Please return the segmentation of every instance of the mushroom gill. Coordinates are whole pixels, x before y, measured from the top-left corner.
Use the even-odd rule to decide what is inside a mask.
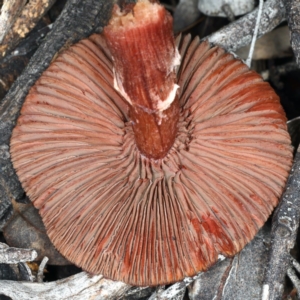
[[[217,261],[218,255],[233,256],[251,240],[267,219],[276,205],[284,187],[292,162],[292,150],[289,136],[286,130],[286,119],[278,97],[268,83],[239,60],[220,48],[187,36],[175,41],[182,59],[174,78],[179,87],[177,91],[178,111],[174,141],[161,159],[141,152],[136,143],[136,139],[132,120],[131,103],[114,88],[114,77],[113,62],[105,38],[97,33],[61,52],[31,89],[25,101],[11,139],[11,154],[14,167],[27,194],[40,213],[50,238],[57,249],[68,259],[88,272],[135,285],[157,285],[175,282],[209,268]],[[150,5],[160,5],[141,0]],[[132,66],[129,76],[135,70]]]

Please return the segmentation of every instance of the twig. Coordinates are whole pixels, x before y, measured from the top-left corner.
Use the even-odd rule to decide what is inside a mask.
[[[224,3],[226,4],[223,4],[221,8],[224,13],[230,22],[233,22],[235,20],[235,16],[233,11],[232,11],[231,7],[228,3]]]
[[[14,24],[11,24],[11,28],[3,38],[0,48],[0,56],[4,56],[19,43],[19,41],[27,35],[35,26],[38,22],[45,14],[49,10],[56,0],[30,0],[25,6],[21,12],[20,16],[16,19]]]
[[[4,0],[1,8],[0,23],[0,44],[1,44],[5,36],[11,28],[13,25],[15,21],[19,16],[26,2],[26,0]]]
[[[100,299],[113,300],[124,294],[132,286],[122,283],[104,279],[102,275],[92,276],[84,272],[80,273],[62,280],[60,280],[53,282],[40,283],[24,282],[18,282],[6,280],[0,281],[0,290],[2,294],[7,296],[14,300],[48,299],[55,300],[65,300],[70,299],[74,300],[91,299]]]
[[[234,51],[246,45],[250,44],[257,17],[258,9],[256,9],[245,16],[207,37],[204,39],[214,44],[220,45],[229,51]],[[285,9],[282,0],[268,0],[264,5],[262,12],[262,16],[258,33],[258,37],[260,37],[266,33],[272,30],[285,19]]]
[[[299,0],[283,0],[286,10],[286,20],[287,18],[289,28],[291,32],[291,45],[295,55],[298,66],[300,67],[300,4]]]
[[[19,266],[19,270],[22,275],[22,280],[31,282],[35,282],[36,281],[36,277],[32,274],[32,272],[27,263],[19,263],[18,266]]]
[[[293,258],[292,259],[292,263],[293,267],[297,270],[298,273],[300,273],[300,263]]]
[[[298,296],[299,296],[300,290],[300,281],[296,274],[296,273],[292,268],[288,268],[287,273],[288,276],[292,282],[297,291]]]
[[[150,298],[149,300],[164,300],[171,299],[169,300],[177,299],[177,297],[181,298],[182,295],[184,295],[187,286],[201,276],[202,272],[201,272],[196,275],[197,276],[191,277],[187,277],[182,281],[175,283],[165,290],[164,291],[164,287],[160,287]]]
[[[291,263],[289,252],[294,245],[299,225],[300,217],[300,183],[299,179],[300,175],[300,152],[297,152],[293,166],[287,183],[286,190],[283,195],[280,203],[274,214],[272,228],[272,242],[268,267],[265,279],[263,299],[268,300],[282,299],[282,295],[284,286],[284,278]]]
[[[131,299],[146,299],[146,297],[149,297],[155,291],[155,287],[146,287],[140,286],[142,287],[133,287],[131,288],[124,294],[119,298],[116,300]],[[150,298],[147,299],[150,300]]]
[[[10,264],[14,264],[22,262],[32,261],[37,257],[37,253],[35,250],[31,249],[23,249],[19,248],[9,247],[6,244],[0,243],[0,263]]]
[[[254,31],[253,36],[251,43],[249,54],[247,60],[246,59],[246,63],[250,69],[251,66],[251,63],[253,55],[255,45],[257,38],[258,31],[260,24],[261,17],[263,6],[263,0],[259,0],[259,4],[257,18]]]
[[[156,287],[156,290],[151,296],[148,300],[155,300],[159,299],[160,295],[165,291],[165,286],[160,286]]]
[[[49,257],[44,257],[39,266],[37,276],[37,282],[42,283],[43,281],[43,276],[45,267],[49,259],[47,258]]]

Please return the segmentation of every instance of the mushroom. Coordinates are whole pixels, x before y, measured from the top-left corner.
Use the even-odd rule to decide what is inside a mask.
[[[92,274],[99,274],[134,285],[156,285],[172,283],[206,270],[216,262],[220,254],[229,257],[239,252],[254,236],[271,214],[282,192],[292,163],[292,149],[286,127],[286,118],[278,97],[268,83],[231,54],[220,48],[187,36],[174,40],[172,32],[172,18],[160,4],[146,0],[139,0],[136,5],[128,5],[122,11],[115,5],[112,18],[104,31],[104,35],[94,34],[61,52],[31,89],[25,101],[11,139],[11,154],[14,167],[27,194],[41,215],[49,236],[56,248],[69,260]]]

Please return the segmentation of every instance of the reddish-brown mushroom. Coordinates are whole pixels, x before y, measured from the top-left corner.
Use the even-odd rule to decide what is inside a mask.
[[[232,256],[238,252],[251,240],[275,207],[282,192],[292,161],[292,150],[285,123],[286,119],[278,98],[271,87],[239,60],[219,47],[212,47],[206,42],[200,43],[198,37],[192,41],[189,36],[174,41],[171,30],[171,17],[159,4],[141,0],[134,7],[130,6],[122,12],[115,7],[112,20],[102,35],[95,34],[71,47],[59,55],[31,89],[27,97],[11,139],[11,154],[14,166],[26,192],[39,211],[51,240],[64,256],[88,272],[136,285],[156,285],[174,282],[208,268],[215,263],[219,255]],[[177,67],[179,57],[176,46],[181,57],[181,64]]]

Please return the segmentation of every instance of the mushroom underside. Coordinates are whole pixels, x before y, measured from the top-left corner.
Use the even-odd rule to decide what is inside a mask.
[[[185,37],[177,40],[182,62],[177,74],[179,88],[180,114],[176,141],[165,158],[157,160],[149,159],[141,155],[135,144],[132,128],[128,115],[128,104],[113,88],[112,62],[102,35],[94,34],[60,54],[30,90],[11,138],[11,154],[13,163],[24,189],[34,205],[39,211],[51,240],[57,249],[69,260],[89,272],[135,285],[155,285],[171,283],[205,270],[217,261],[218,255],[233,256],[251,240],[267,219],[276,205],[281,194],[292,162],[292,150],[285,123],[286,119],[278,98],[269,85],[240,61],[220,48]]]

